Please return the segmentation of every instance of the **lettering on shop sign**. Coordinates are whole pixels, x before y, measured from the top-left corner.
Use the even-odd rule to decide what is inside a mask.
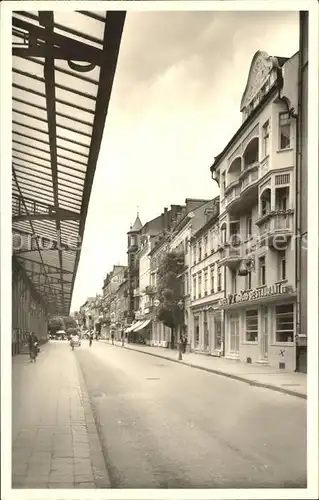
[[[226,298],[220,300],[219,305],[221,306],[244,302],[254,300],[273,295],[278,295],[282,293],[281,282],[268,287],[264,287],[251,290],[244,290],[238,293],[233,294],[229,294]]]

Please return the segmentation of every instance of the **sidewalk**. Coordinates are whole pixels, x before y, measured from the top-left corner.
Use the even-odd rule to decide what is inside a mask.
[[[12,488],[108,488],[110,485],[86,389],[74,355],[67,342],[53,343],[43,345],[36,363],[30,363],[28,355],[20,355],[13,358],[12,375]]]
[[[178,362],[178,351],[159,347],[152,347],[145,345],[138,345],[125,343],[125,348],[141,352],[150,355],[166,359],[220,375],[235,379],[257,386],[263,387],[305,399],[307,399],[307,375],[302,373],[292,372],[287,372],[264,365],[249,364],[239,361],[205,355],[206,354],[188,353],[183,354],[183,360]],[[116,346],[121,346],[121,342],[115,342]],[[110,344],[109,341],[102,341]]]

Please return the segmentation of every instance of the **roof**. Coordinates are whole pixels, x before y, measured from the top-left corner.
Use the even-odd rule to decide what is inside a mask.
[[[142,228],[143,227],[140,219],[138,213],[135,221],[131,229],[130,228],[130,232],[139,232]]]
[[[110,98],[125,18],[125,12],[114,11],[97,13],[84,11],[68,12],[39,11],[35,12],[14,12],[12,24],[13,58],[12,189],[13,258],[27,274],[36,290],[44,300],[48,313],[66,315],[69,311],[81,249],[89,200]]]

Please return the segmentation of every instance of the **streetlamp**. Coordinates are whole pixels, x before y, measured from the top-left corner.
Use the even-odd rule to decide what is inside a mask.
[[[178,346],[178,360],[182,360],[183,359],[182,354],[183,348],[181,336],[181,326],[180,328],[180,336]],[[181,311],[182,311],[184,306],[184,303],[181,299],[177,304]]]

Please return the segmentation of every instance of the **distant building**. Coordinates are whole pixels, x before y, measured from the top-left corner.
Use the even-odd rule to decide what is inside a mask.
[[[274,57],[259,51],[253,58],[240,108],[244,122],[215,161],[210,171],[220,184],[220,239],[219,266],[225,278],[225,296],[219,303],[224,315],[223,337],[225,345],[224,353],[226,357],[238,359],[250,363],[265,363],[278,368],[294,370],[296,357],[296,311],[297,295],[295,274],[296,262],[295,240],[296,228],[296,151],[297,129],[293,111],[297,106],[297,93],[299,58],[298,53],[290,58]]]

